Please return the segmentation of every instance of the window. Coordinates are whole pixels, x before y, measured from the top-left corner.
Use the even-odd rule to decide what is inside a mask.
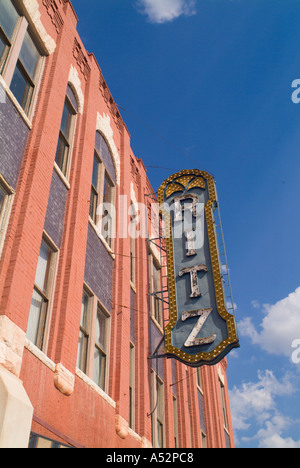
[[[161,273],[161,269],[153,255],[150,255],[150,277],[151,311],[151,315],[155,320],[160,327],[164,328],[163,320],[162,307],[162,292]]]
[[[53,287],[54,279],[54,270],[56,261],[56,252],[44,237],[43,239],[40,250],[33,294],[32,299],[27,331],[27,338],[40,349],[43,349],[45,330]]]
[[[1,74],[7,59],[9,51],[11,47],[11,41],[16,24],[19,18],[19,16],[17,12],[13,6],[10,0],[2,0],[2,3],[0,11],[0,68]]]
[[[133,237],[131,237],[130,242],[130,280],[132,285],[135,285],[135,247],[136,239]]]
[[[163,384],[160,379],[157,378],[157,397],[158,401],[157,412],[157,436],[158,448],[163,448],[164,446],[164,397]]]
[[[94,357],[94,361],[93,380],[101,389],[106,390],[107,359],[108,351],[108,344],[109,322],[109,317],[98,303],[96,321],[96,333],[95,340]]]
[[[161,286],[161,271],[159,267],[157,266],[155,262],[153,264],[153,290],[157,295],[154,299],[154,315],[156,320],[159,324],[163,326],[162,319],[162,306],[160,298]]]
[[[199,368],[198,367],[196,372],[197,378],[197,386],[200,391],[203,392],[202,388],[202,384],[201,369]]]
[[[135,349],[134,345],[130,342],[130,365],[129,386],[129,427],[134,430],[135,414],[134,410],[135,396]]]
[[[227,413],[226,406],[225,391],[225,387],[222,381],[220,380],[219,379],[220,386],[221,398],[222,410],[224,427],[227,431],[228,430],[228,426]]]
[[[11,193],[7,186],[2,183],[0,178],[0,233],[1,231],[1,227],[4,220],[5,210],[7,202],[8,199],[11,194]]]
[[[113,185],[111,180],[107,171],[105,169],[104,177],[103,200],[103,207],[102,230],[102,235],[110,247],[112,247],[112,237],[113,219],[112,215],[113,215],[112,211],[113,197]]]
[[[81,316],[79,330],[77,361],[76,367],[92,381],[104,391],[107,391],[108,368],[109,350],[110,322],[110,316],[109,314],[89,289],[87,285],[84,285],[81,307]]]
[[[164,385],[161,379],[152,371],[152,405],[154,409],[152,413],[152,431],[153,447],[158,448],[164,448]]]
[[[97,210],[99,202],[100,190],[101,165],[101,164],[100,160],[95,150],[94,157],[93,169],[92,180],[91,194],[90,207],[90,216],[94,223],[97,224]]]
[[[20,16],[10,0],[2,0],[0,15],[0,72],[16,99],[27,115],[29,114],[40,71],[41,54],[31,35],[28,23],[25,17]]]
[[[65,177],[67,177],[70,163],[71,146],[75,123],[75,119],[76,111],[73,107],[68,97],[66,97],[63,112],[57,148],[55,161],[60,170]]]
[[[3,212],[5,198],[7,194],[6,193],[6,192],[3,187],[0,186],[0,217],[2,214],[2,210]]]
[[[8,185],[0,175],[0,256],[4,243],[6,231],[8,224],[10,212],[10,209],[12,205],[13,197],[13,192]]]
[[[114,211],[114,184],[106,167],[102,157],[102,151],[107,160],[107,156],[108,148],[101,135],[101,145],[97,144],[100,135],[97,131],[96,138],[96,144],[94,154],[90,204],[90,210],[89,214],[91,219],[101,235],[105,240],[109,247],[112,248],[113,244]],[[103,149],[104,145],[105,145],[106,154]]]
[[[174,428],[174,447],[177,448],[179,447],[178,425],[178,412],[177,403],[177,399],[174,395],[173,398],[173,410]]]
[[[131,204],[130,211],[130,264],[130,280],[132,285],[134,286],[135,284],[135,268],[136,264],[135,260],[136,254],[136,217],[133,204]]]
[[[87,373],[88,348],[89,344],[90,334],[89,330],[90,328],[90,311],[91,297],[84,291],[83,293],[81,309],[81,316],[79,336],[78,347],[77,362],[77,366],[82,372]]]
[[[70,449],[74,447],[67,445],[60,442],[46,437],[33,432],[31,432],[30,435],[29,444],[28,448],[33,449]]]
[[[35,87],[35,79],[37,67],[39,61],[40,55],[31,37],[28,32],[26,32],[20,54],[10,86],[10,88],[19,103],[26,113],[28,113]]]

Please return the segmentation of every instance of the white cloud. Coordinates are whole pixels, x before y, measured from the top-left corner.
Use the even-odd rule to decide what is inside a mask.
[[[239,333],[243,336],[249,336],[253,344],[259,345],[263,349],[271,354],[291,357],[293,351],[292,344],[295,340],[300,339],[300,287],[287,297],[273,305],[265,304],[262,310],[264,316],[258,331],[254,326],[251,318],[247,317],[239,323]],[[254,308],[258,304],[254,302]]]
[[[172,21],[177,18],[181,16],[191,16],[196,13],[195,6],[196,0],[137,0],[137,6],[140,11],[147,16],[150,21],[154,23],[163,23]]]
[[[290,419],[279,412],[277,407],[280,397],[288,396],[295,392],[297,388],[293,388],[292,375],[286,373],[279,382],[272,371],[267,370],[264,372],[258,372],[258,382],[252,382],[244,383],[239,387],[235,387],[230,392],[231,410],[233,425],[235,432],[236,445],[240,445],[239,436],[241,431],[247,431],[256,427],[256,433],[251,437],[242,437],[242,441],[257,441],[254,445],[258,445],[261,448],[300,448],[300,441],[296,441],[289,437],[284,439],[283,434],[293,423]]]
[[[278,418],[274,417],[274,423],[272,420],[267,423],[265,428],[258,431],[256,438],[260,440],[259,447],[268,449],[271,448],[279,449],[280,448],[284,449],[291,448],[300,448],[300,440],[298,441],[293,440],[291,437],[283,438],[280,434],[281,430],[287,429],[285,428],[290,425],[288,418],[282,418],[284,425],[278,425]]]
[[[251,306],[252,304],[253,308],[258,309],[260,308],[260,305],[258,301],[257,300],[253,300],[252,302],[251,300]]]
[[[272,371],[258,372],[258,380],[254,382],[246,382],[230,391],[231,408],[237,446],[245,442],[249,443],[260,448],[300,448],[300,442],[298,433],[294,439],[288,431],[294,426],[298,426],[299,422],[287,416],[279,407],[283,404],[287,406],[292,394],[297,391],[296,383],[299,379],[299,373],[287,373],[278,380]],[[253,345],[275,356],[286,356],[296,364],[300,359],[300,287],[283,299],[273,304],[267,304],[261,305],[257,300],[253,300],[251,304],[255,313],[255,320],[261,314],[260,324],[255,326],[253,317],[247,317],[238,324],[239,334],[250,338]],[[293,352],[298,359],[291,359]]]

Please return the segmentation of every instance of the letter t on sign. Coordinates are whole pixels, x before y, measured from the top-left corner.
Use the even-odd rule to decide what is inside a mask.
[[[192,294],[191,292],[190,298],[194,298],[201,297],[201,294],[199,290],[197,272],[199,271],[203,271],[207,272],[208,270],[207,266],[203,264],[197,266],[185,268],[180,271],[179,276],[181,277],[185,274],[190,274],[191,284],[191,288]]]

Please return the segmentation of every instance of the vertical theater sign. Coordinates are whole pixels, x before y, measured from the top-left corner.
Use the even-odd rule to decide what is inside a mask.
[[[158,192],[160,209],[164,219],[168,269],[168,286],[170,310],[170,319],[165,331],[165,352],[168,357],[173,357],[190,366],[197,367],[204,365],[214,365],[226,356],[232,348],[239,347],[239,343],[234,315],[228,313],[223,283],[223,275],[218,246],[214,217],[217,201],[215,182],[213,176],[203,171],[197,170],[183,170],[164,181]]]

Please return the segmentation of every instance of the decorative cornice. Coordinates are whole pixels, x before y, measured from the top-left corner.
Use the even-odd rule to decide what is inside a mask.
[[[118,107],[113,98],[101,71],[100,69],[99,88],[104,99],[119,130],[120,132],[123,126],[123,122],[122,118],[118,109]]]
[[[56,29],[57,33],[59,33],[64,23],[64,22],[61,15],[59,11],[59,8],[57,4],[62,4],[62,0],[58,0],[58,2],[54,0],[42,0],[45,7],[46,7],[47,11],[52,23]]]
[[[82,86],[78,73],[77,69],[71,65],[68,81],[72,88],[76,96],[78,105],[78,111],[81,115],[83,113],[84,105],[84,95],[82,90]]]
[[[73,55],[76,60],[78,66],[85,79],[86,80],[87,80],[90,74],[91,69],[88,63],[88,60],[85,55],[80,44],[76,38],[74,39],[73,50]]]

